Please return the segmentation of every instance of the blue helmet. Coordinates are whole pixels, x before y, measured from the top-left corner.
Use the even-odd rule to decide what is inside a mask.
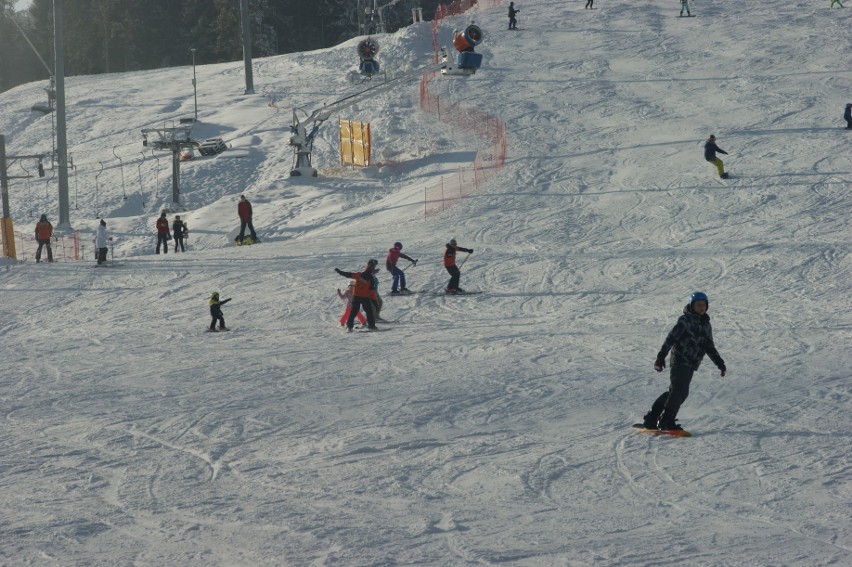
[[[709,301],[708,297],[704,292],[696,291],[691,294],[690,299],[690,305],[698,301],[706,301],[709,307]]]

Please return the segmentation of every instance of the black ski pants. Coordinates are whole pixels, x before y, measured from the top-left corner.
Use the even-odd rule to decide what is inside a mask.
[[[168,234],[159,234],[158,232],[158,237],[156,251],[157,254],[161,254],[160,253],[161,244],[165,255],[168,251]]]
[[[184,241],[183,236],[178,236],[176,235],[174,239],[175,243],[174,252],[177,253],[178,251],[178,247],[180,247],[180,252],[185,252]]]
[[[662,423],[670,425],[674,423],[680,408],[689,395],[689,388],[694,372],[692,368],[687,366],[677,365],[670,368],[670,385],[669,390],[660,395],[653,404],[649,416],[654,419],[658,419]]]
[[[105,248],[99,248],[98,251],[98,255],[97,264],[103,264],[106,260],[108,248],[104,247]]]
[[[346,325],[349,330],[352,330],[354,326],[354,321],[361,308],[363,308],[366,315],[368,328],[375,328],[375,319],[373,309],[373,303],[371,299],[367,297],[360,297],[354,296],[351,301],[351,307],[349,316],[347,320]]]
[[[246,220],[241,220],[241,227],[239,235],[237,240],[241,242],[244,240],[245,232],[246,227],[248,227],[250,232],[251,237],[253,241],[257,241],[257,236],[251,219]]]
[[[459,268],[455,265],[445,266],[451,277],[447,287],[448,290],[454,290],[458,289],[460,281],[460,272]]]
[[[52,262],[53,260],[51,244],[50,239],[38,239],[38,248],[35,257],[37,262],[41,260],[42,248],[46,246],[48,262]]]

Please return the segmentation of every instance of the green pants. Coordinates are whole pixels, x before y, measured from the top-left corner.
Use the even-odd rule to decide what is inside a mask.
[[[724,166],[722,161],[720,158],[716,157],[711,163],[717,168],[719,176],[722,176],[724,173]]]
[[[842,9],[844,7],[840,0],[831,0],[830,8],[833,8],[835,4],[839,5]]]

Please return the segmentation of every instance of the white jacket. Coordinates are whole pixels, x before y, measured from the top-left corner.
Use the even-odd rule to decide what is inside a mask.
[[[107,241],[108,241],[107,237],[106,226],[100,224],[97,229],[96,240],[96,248],[107,248]]]

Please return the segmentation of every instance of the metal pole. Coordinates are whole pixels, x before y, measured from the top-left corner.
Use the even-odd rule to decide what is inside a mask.
[[[9,191],[7,173],[6,153],[5,144],[5,136],[0,134],[0,192],[2,192],[2,219],[10,218],[9,201]]]
[[[190,48],[192,55],[193,75],[192,84],[194,89],[195,111],[195,115],[194,119],[196,123],[198,120],[197,92],[196,67],[195,60],[195,56],[196,48]]]
[[[2,238],[2,255],[7,257],[16,258],[14,247],[14,236],[9,208],[8,184],[5,142],[5,136],[0,134],[0,193],[2,193],[2,218],[0,218],[0,238]]]
[[[244,57],[245,75],[245,94],[254,94],[252,63],[250,23],[248,0],[240,0],[240,4],[242,25],[242,36]]]
[[[180,147],[178,146],[173,148],[173,174],[172,178],[173,194],[173,203],[178,205],[180,201],[179,192],[180,162]]]
[[[67,150],[65,94],[64,81],[64,49],[62,28],[63,23],[62,0],[54,0],[54,21],[55,25],[54,34],[56,90],[57,145],[58,161],[59,215],[59,227],[70,229],[70,209]]]

